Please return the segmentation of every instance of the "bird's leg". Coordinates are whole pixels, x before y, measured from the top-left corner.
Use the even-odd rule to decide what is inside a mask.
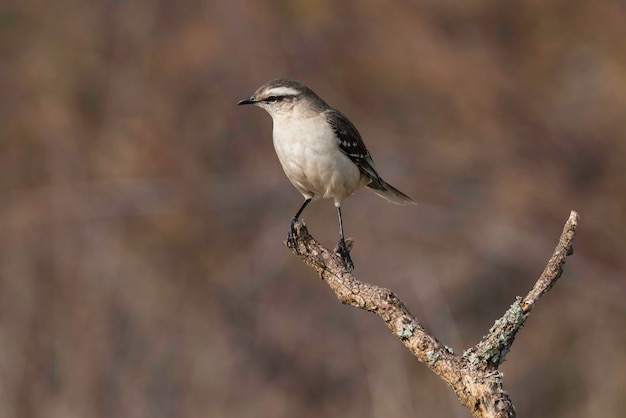
[[[288,243],[288,246],[292,248],[296,248],[296,243],[294,233],[294,228],[301,214],[308,204],[311,202],[312,198],[306,198],[304,202],[296,214],[291,221],[287,239]]]
[[[335,251],[341,258],[344,265],[350,272],[354,269],[354,265],[351,259],[349,250],[346,244],[344,237],[342,218],[340,206],[337,206],[337,211],[339,223],[340,234],[340,238]]]

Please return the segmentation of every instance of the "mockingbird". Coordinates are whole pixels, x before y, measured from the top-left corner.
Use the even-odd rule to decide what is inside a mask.
[[[269,82],[258,88],[251,97],[239,101],[238,105],[253,104],[266,110],[273,119],[273,142],[276,153],[288,179],[304,197],[304,201],[291,222],[288,237],[289,242],[295,245],[293,229],[305,207],[314,199],[323,198],[333,198],[338,215],[340,236],[336,251],[348,269],[352,270],[354,266],[344,239],[341,209],[341,202],[362,186],[367,186],[380,196],[393,203],[400,204],[416,204],[412,199],[384,181],[377,172],[373,161],[356,127],[340,112],[332,108],[308,87],[298,81],[287,79],[278,79]]]

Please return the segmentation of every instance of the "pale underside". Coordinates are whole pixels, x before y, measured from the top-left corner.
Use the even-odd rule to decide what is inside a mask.
[[[275,150],[280,162],[287,177],[296,188],[306,199],[333,198],[336,206],[358,189],[368,184],[371,180],[361,172],[348,156],[340,152],[334,133],[330,127],[325,121],[323,114],[303,119],[286,117],[274,117],[273,140]]]

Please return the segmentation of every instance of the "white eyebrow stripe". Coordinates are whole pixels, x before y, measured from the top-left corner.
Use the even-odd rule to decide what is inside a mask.
[[[268,95],[281,96],[292,96],[297,95],[301,92],[295,89],[290,87],[281,86],[279,87],[272,88],[266,91],[267,96]]]

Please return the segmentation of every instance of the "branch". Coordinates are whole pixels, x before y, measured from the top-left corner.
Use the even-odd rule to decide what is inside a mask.
[[[503,388],[501,372],[497,370],[510,349],[515,337],[539,298],[549,291],[562,274],[566,256],[573,254],[572,244],[579,218],[578,214],[572,210],[554,253],[532,290],[523,299],[518,297],[502,318],[498,319],[483,339],[475,346],[458,355],[427,332],[418,320],[412,315],[404,304],[391,290],[359,281],[342,263],[339,257],[319,244],[309,233],[305,225],[299,222],[294,226],[295,245],[285,244],[309,266],[329,285],[342,303],[372,312],[381,318],[394,335],[423,363],[448,384],[456,393],[461,403],[469,409],[473,417],[515,417],[515,408]]]
[[[468,350],[463,354],[473,363],[478,362],[491,369],[497,368],[503,361],[511,346],[517,333],[523,326],[531,310],[541,297],[550,290],[563,273],[566,257],[573,254],[573,248],[572,244],[578,223],[579,216],[576,212],[572,211],[565,225],[558,243],[544,270],[532,289],[524,298],[518,298],[505,313],[502,318],[498,319],[490,329],[488,334],[474,347]]]

